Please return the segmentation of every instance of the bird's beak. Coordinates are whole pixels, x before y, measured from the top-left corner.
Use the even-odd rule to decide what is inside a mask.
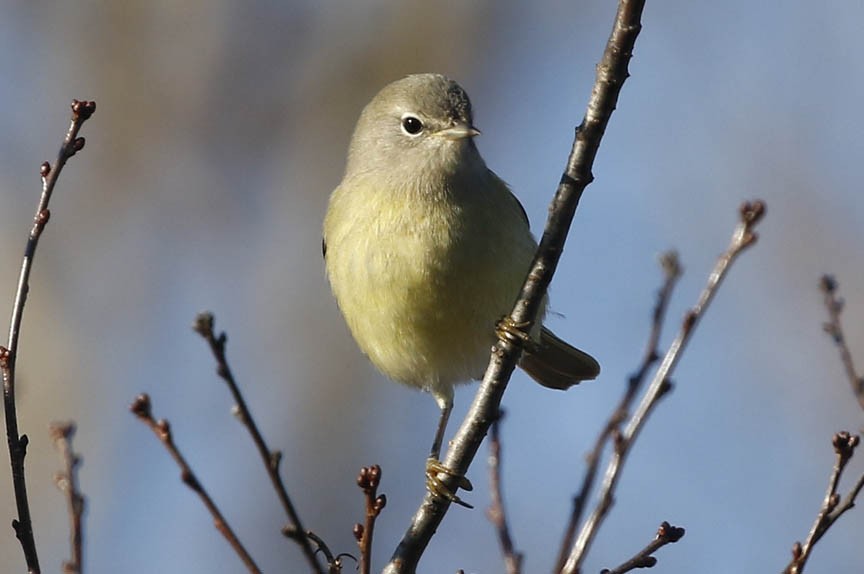
[[[442,130],[438,132],[440,136],[453,141],[473,137],[480,135],[481,132],[473,126],[465,123],[460,123]]]

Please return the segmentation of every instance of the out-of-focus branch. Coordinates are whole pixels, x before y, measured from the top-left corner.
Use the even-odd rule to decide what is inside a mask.
[[[83,531],[83,514],[85,507],[85,500],[78,485],[77,470],[81,460],[75,453],[72,446],[72,440],[76,430],[74,423],[53,423],[50,428],[50,433],[56,448],[60,453],[64,464],[64,470],[55,474],[55,482],[60,491],[66,495],[70,525],[70,539],[71,559],[63,563],[62,570],[64,574],[80,574],[83,570],[83,551],[82,547]]]
[[[213,500],[200,482],[174,442],[169,422],[164,419],[156,420],[152,415],[152,410],[150,398],[147,394],[139,394],[130,406],[130,410],[134,414],[151,429],[181,469],[181,481],[198,495],[213,518],[215,527],[223,536],[244,564],[249,573],[257,574],[261,572],[251,556],[237,537]]]
[[[365,524],[355,523],[353,533],[360,549],[360,557],[359,570],[360,574],[370,574],[371,570],[373,536],[376,519],[386,505],[386,498],[384,494],[378,495],[377,490],[380,484],[382,474],[380,466],[374,465],[370,467],[362,467],[356,482],[364,493],[365,507]]]
[[[289,524],[281,529],[285,536],[292,539],[298,543],[312,571],[323,574],[322,568],[316,557],[309,538],[281,477],[279,469],[282,458],[282,451],[270,450],[251,413],[229,366],[226,355],[226,335],[223,331],[217,336],[214,332],[214,316],[210,313],[204,312],[196,317],[193,328],[208,344],[217,363],[217,373],[227,385],[235,403],[239,419],[248,430],[264,464],[272,485],[289,520]]]
[[[580,571],[581,564],[602,523],[612,506],[614,492],[627,456],[641,429],[662,395],[669,389],[668,379],[701,318],[704,314],[733,262],[747,248],[755,243],[757,238],[754,228],[764,216],[766,206],[760,201],[742,203],[740,210],[740,220],[733,234],[729,247],[720,257],[711,272],[707,283],[694,307],[687,312],[678,335],[669,348],[637,408],[623,431],[615,437],[613,455],[608,464],[595,508],[583,526],[562,571],[567,574],[574,574]]]
[[[346,553],[342,553],[335,556],[323,539],[311,531],[306,531],[306,535],[311,542],[317,546],[317,552],[319,551],[323,554],[328,565],[327,574],[341,574],[344,565],[342,559],[346,557],[353,559],[356,563],[356,559],[353,555]]]
[[[496,529],[505,565],[505,573],[510,574],[520,574],[522,570],[523,555],[515,549],[507,521],[503,498],[501,483],[501,453],[500,424],[505,412],[501,411],[498,418],[492,423],[489,444],[489,456],[490,486],[491,503],[487,512],[487,516]]]
[[[525,283],[510,315],[510,322],[529,333],[556,268],[579,201],[584,190],[593,179],[592,168],[601,140],[617,102],[620,91],[628,75],[628,66],[636,39],[641,29],[640,23],[644,0],[619,0],[615,22],[601,60],[596,70],[596,78],[584,118],[577,130],[564,172],[551,204],[549,215],[542,238]],[[493,351],[483,380],[467,415],[452,441],[443,464],[454,472],[442,482],[455,493],[457,477],[464,476],[497,414],[503,394],[521,353],[519,341],[501,338]],[[427,494],[417,511],[385,570],[386,574],[412,574],[428,544],[450,506],[449,500]]]
[[[620,427],[626,420],[629,415],[632,404],[643,384],[651,367],[659,360],[659,342],[671,294],[682,272],[676,251],[669,251],[660,256],[660,265],[664,275],[664,282],[658,292],[652,316],[651,328],[642,361],[638,369],[630,376],[624,393],[596,440],[592,449],[586,457],[586,469],[578,493],[574,498],[571,515],[567,526],[554,571],[562,571],[575,539],[577,529],[581,521],[587,501],[596,480],[602,455],[606,446],[620,431]]]
[[[832,338],[838,348],[842,362],[851,386],[860,406],[864,409],[864,378],[858,375],[842,329],[840,317],[844,306],[844,301],[837,296],[838,283],[832,275],[824,275],[819,283],[824,296],[824,300],[829,316],[829,321],[824,324],[823,328]]]
[[[792,551],[792,558],[783,574],[801,574],[815,545],[840,516],[855,505],[855,500],[864,486],[864,474],[862,474],[845,498],[841,500],[841,495],[837,492],[840,479],[847,465],[860,441],[859,436],[843,431],[834,435],[832,442],[836,456],[835,463],[829,479],[829,485],[816,519],[803,545],[799,542],[795,542]]]
[[[12,522],[15,533],[21,544],[28,570],[32,574],[38,574],[40,570],[28,500],[24,464],[28,439],[26,435],[19,436],[15,395],[17,353],[24,309],[29,291],[29,279],[37,247],[43,230],[50,217],[49,203],[59,176],[67,161],[84,148],[85,138],[77,136],[81,128],[95,111],[95,102],[73,100],[71,107],[72,113],[70,125],[59,151],[54,167],[47,161],[41,165],[42,192],[26,245],[11,317],[8,341],[5,347],[0,346],[0,375],[3,381],[4,405],[7,439],[18,518]]]
[[[659,527],[654,540],[630,559],[614,569],[603,569],[600,574],[624,574],[636,569],[647,568],[651,568],[656,565],[657,560],[652,554],[665,545],[675,543],[681,539],[685,533],[685,529],[671,525],[665,521]]]

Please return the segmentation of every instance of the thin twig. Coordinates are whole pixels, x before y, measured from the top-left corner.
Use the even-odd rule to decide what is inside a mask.
[[[70,539],[71,559],[62,563],[62,570],[64,574],[81,574],[83,570],[83,515],[85,508],[85,499],[80,491],[77,476],[77,470],[81,462],[81,458],[74,453],[72,442],[76,429],[74,423],[56,423],[51,425],[50,432],[53,441],[63,460],[64,470],[55,474],[55,482],[58,488],[66,495],[70,525]]]
[[[837,491],[840,479],[860,440],[858,435],[852,435],[845,431],[833,435],[832,442],[836,456],[835,463],[830,476],[828,488],[816,518],[803,545],[799,542],[795,542],[792,551],[792,559],[785,569],[783,574],[801,574],[810,556],[815,545],[841,515],[854,506],[856,498],[864,486],[864,474],[861,475],[845,499],[841,500],[841,496]]]
[[[489,446],[489,458],[490,486],[491,504],[487,511],[487,516],[490,521],[495,526],[502,552],[505,565],[505,573],[510,574],[520,574],[522,570],[523,554],[515,550],[506,516],[501,485],[501,452],[500,425],[504,415],[503,409],[491,427]]]
[[[597,477],[602,454],[607,445],[620,431],[620,427],[629,416],[632,403],[640,390],[650,369],[659,359],[659,343],[669,301],[674,287],[683,272],[676,251],[668,251],[660,256],[660,265],[664,275],[664,281],[657,293],[655,306],[653,310],[651,328],[641,363],[637,370],[629,377],[625,391],[619,402],[596,439],[593,447],[586,457],[586,469],[578,492],[573,501],[572,512],[563,539],[554,571],[557,572],[562,570],[574,542],[578,526],[582,519],[585,507]]]
[[[378,495],[377,491],[383,474],[379,465],[374,465],[370,467],[362,467],[356,482],[364,493],[365,505],[365,524],[355,523],[353,533],[360,550],[359,574],[370,574],[371,570],[373,536],[376,519],[386,505],[387,500],[384,494]]]
[[[181,469],[181,481],[198,495],[213,518],[215,527],[223,536],[244,564],[249,572],[256,574],[261,572],[251,556],[237,537],[213,500],[200,482],[174,442],[169,422],[164,419],[155,420],[152,415],[151,400],[147,394],[139,394],[130,406],[130,410],[134,414],[151,429]]]
[[[307,538],[318,547],[315,553],[319,551],[323,554],[328,565],[327,574],[341,574],[343,566],[342,558],[346,557],[350,558],[356,562],[356,558],[352,555],[348,553],[342,553],[335,556],[323,539],[310,530],[306,531]],[[284,533],[287,537],[290,534]]]
[[[282,458],[282,451],[270,450],[251,413],[229,366],[226,355],[226,335],[223,331],[217,336],[214,332],[214,315],[206,312],[197,315],[193,328],[208,344],[217,363],[217,373],[228,386],[236,406],[236,411],[240,420],[249,432],[263,462],[272,485],[289,520],[289,524],[281,529],[284,535],[298,543],[313,572],[323,574],[322,568],[317,559],[304,527],[280,475],[279,469]]]
[[[583,121],[577,129],[565,169],[551,204],[545,230],[525,283],[510,315],[511,322],[529,332],[557,266],[571,224],[582,193],[593,179],[592,168],[602,137],[617,103],[619,93],[628,75],[628,64],[641,26],[640,21],[644,0],[620,0],[613,29],[596,72],[596,79]],[[522,350],[517,341],[502,338],[493,350],[489,365],[468,413],[452,441],[443,464],[454,472],[442,482],[452,490],[458,477],[466,473],[499,409],[502,397]],[[413,574],[423,553],[450,506],[450,502],[444,498],[427,494],[412,519],[411,523],[384,570],[385,574]]]
[[[42,192],[26,245],[11,317],[8,341],[5,347],[0,346],[0,374],[3,380],[4,404],[7,438],[18,518],[11,523],[21,544],[29,572],[33,574],[39,574],[40,570],[28,500],[24,467],[28,438],[25,434],[19,436],[15,396],[17,354],[24,309],[29,289],[29,279],[37,247],[43,230],[50,217],[49,203],[59,176],[68,159],[83,149],[85,142],[84,137],[78,137],[79,130],[95,111],[95,102],[73,100],[71,122],[53,167],[46,161],[41,166]]]
[[[679,541],[685,534],[684,528],[670,525],[668,522],[664,521],[658,529],[653,541],[630,559],[613,569],[603,569],[600,574],[624,574],[636,569],[647,568],[651,568],[656,565],[657,560],[652,554],[664,546]]]
[[[704,314],[735,259],[747,248],[756,242],[757,236],[754,229],[765,213],[765,204],[760,201],[742,203],[740,210],[740,220],[734,232],[729,246],[717,261],[695,306],[686,313],[679,333],[672,343],[633,415],[622,432],[616,436],[613,454],[608,464],[595,508],[583,526],[562,571],[567,574],[577,574],[589,548],[613,503],[613,495],[628,454],[648,416],[660,399],[669,389],[669,378],[701,318]]]
[[[842,329],[840,317],[844,306],[844,301],[837,296],[838,283],[832,275],[824,275],[819,283],[824,296],[824,300],[829,316],[829,321],[824,324],[823,328],[832,338],[838,348],[842,362],[854,394],[860,405],[864,409],[864,378],[858,375]]]

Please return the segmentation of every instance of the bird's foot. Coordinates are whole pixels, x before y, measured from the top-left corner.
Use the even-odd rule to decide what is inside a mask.
[[[538,345],[530,336],[530,335],[525,329],[531,324],[528,322],[515,322],[510,315],[506,315],[496,323],[496,333],[500,339],[509,341],[520,346],[526,351],[533,352],[537,349]]]
[[[473,486],[469,480],[463,475],[458,474],[447,467],[440,461],[437,458],[429,457],[426,462],[426,485],[429,492],[436,496],[442,497],[452,502],[467,508],[473,508],[473,506],[465,502],[455,494],[455,490],[462,489],[466,491],[473,491]],[[445,484],[440,475],[445,475],[451,477],[455,483],[455,489],[452,489]]]

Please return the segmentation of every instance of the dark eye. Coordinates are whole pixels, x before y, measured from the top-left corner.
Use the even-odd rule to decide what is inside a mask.
[[[412,135],[416,135],[420,133],[423,129],[423,125],[421,121],[416,117],[411,115],[407,115],[402,118],[402,128],[407,134]]]

